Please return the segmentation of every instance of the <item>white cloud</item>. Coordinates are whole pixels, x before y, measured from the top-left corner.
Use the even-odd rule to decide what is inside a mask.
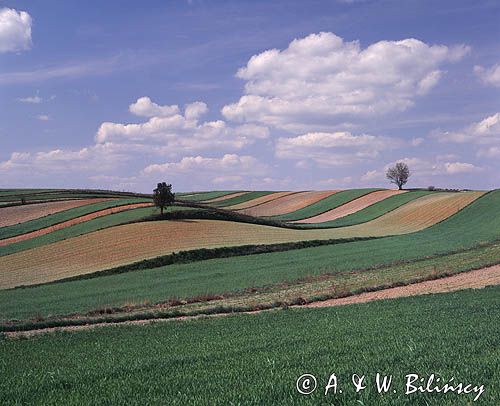
[[[311,160],[322,166],[334,166],[351,165],[355,163],[373,159],[377,157],[381,151],[396,147],[402,144],[400,140],[385,137],[369,135],[365,134],[361,135],[354,135],[349,132],[336,132],[332,133],[320,132],[315,132],[293,137],[286,138],[281,136],[277,141],[276,146],[276,157],[283,159],[298,159],[302,167],[307,166],[307,161]]]
[[[126,124],[106,122],[101,124],[97,132],[95,139],[97,143],[111,142],[118,144],[133,146],[161,155],[173,155],[198,151],[219,149],[228,150],[238,150],[255,142],[256,139],[262,139],[270,136],[267,128],[253,124],[246,124],[234,127],[229,126],[222,120],[204,122],[200,123],[197,119],[208,110],[206,103],[196,102],[186,105],[182,115],[177,106],[161,106],[153,102],[147,97],[141,97],[134,103],[130,105],[130,111],[137,115],[149,117],[147,122],[136,124]]]
[[[49,121],[50,119],[50,117],[48,115],[44,114],[39,114],[41,115],[37,115],[36,118],[41,121]]]
[[[405,110],[413,105],[416,97],[427,93],[437,84],[443,73],[439,68],[444,64],[458,61],[469,51],[468,47],[461,45],[450,47],[442,45],[430,45],[415,39],[407,39],[399,41],[381,41],[362,49],[358,41],[348,42],[332,33],[323,32],[292,41],[285,50],[271,49],[251,57],[246,66],[240,69],[236,75],[240,78],[246,80],[245,93],[237,103],[226,105],[221,111],[228,120],[258,122],[290,130],[312,130],[318,122],[327,126],[347,118],[375,115]]]
[[[482,170],[482,168],[481,168],[469,163],[455,162],[452,163],[448,162],[444,164],[444,166],[446,173],[451,174],[472,173],[477,172]]]
[[[496,87],[500,87],[500,64],[495,64],[490,68],[486,68],[478,65],[474,66],[474,72],[481,80],[484,84],[491,85]]]
[[[33,96],[30,96],[22,98],[17,98],[16,100],[23,103],[38,104],[42,103],[43,101],[43,99],[37,95]]]
[[[0,53],[11,52],[16,52],[30,49],[32,44],[31,31],[32,20],[30,15],[24,11],[18,11],[14,9],[4,8],[0,8]]]
[[[26,173],[39,175],[48,174],[55,174],[58,176],[65,174],[72,176],[76,173],[84,172],[97,173],[115,168],[118,162],[126,162],[128,157],[118,152],[109,144],[91,146],[75,150],[71,150],[55,149],[47,151],[40,151],[35,153],[25,152],[16,152],[12,153],[9,159],[0,163],[0,172],[12,174],[17,173]]]
[[[471,124],[459,131],[454,132],[442,131],[435,131],[431,133],[432,137],[443,143],[470,143],[479,145],[496,144],[500,144],[500,112],[487,117],[479,122]]]
[[[255,158],[251,156],[240,156],[236,154],[226,154],[221,158],[209,158],[200,156],[192,157],[184,157],[178,162],[159,164],[153,164],[144,168],[143,172],[146,174],[159,173],[163,174],[188,173],[197,173],[201,174],[212,173],[230,173],[233,177],[235,172],[238,176],[243,173],[248,174],[262,174],[267,169],[266,165],[262,164]]]
[[[135,103],[130,104],[129,109],[130,112],[138,116],[145,117],[152,117],[156,116],[161,117],[167,117],[179,114],[179,108],[177,105],[165,106],[161,106],[151,101],[150,97],[139,97]]]

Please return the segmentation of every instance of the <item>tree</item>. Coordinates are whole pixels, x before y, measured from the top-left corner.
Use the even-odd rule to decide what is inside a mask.
[[[391,183],[397,184],[399,190],[401,190],[403,185],[407,183],[408,179],[410,176],[410,171],[407,164],[403,162],[397,162],[395,166],[388,169],[386,175],[387,179],[389,179]]]
[[[172,185],[163,182],[157,184],[157,188],[154,189],[153,194],[153,199],[155,206],[159,207],[163,216],[164,208],[172,204],[175,199],[175,195],[172,191]]]

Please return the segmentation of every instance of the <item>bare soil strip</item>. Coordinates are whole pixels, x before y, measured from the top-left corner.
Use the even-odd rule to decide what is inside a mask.
[[[468,289],[480,289],[486,287],[500,284],[500,265],[493,266],[467,272],[439,279],[411,284],[404,286],[350,296],[345,298],[333,299],[319,302],[315,302],[304,305],[292,306],[295,308],[305,307],[309,308],[330,307],[353,304],[404,297],[444,293]],[[11,332],[4,333],[7,337],[12,338],[30,337],[37,335],[60,331],[79,331],[108,326],[122,326],[141,325],[158,322],[186,320],[190,320],[209,317],[217,317],[231,315],[231,313],[219,313],[207,315],[185,316],[164,319],[160,318],[156,319],[148,319],[119,322],[108,322],[85,325],[45,328],[25,331]],[[265,311],[278,311],[275,309],[269,310],[262,310],[238,312],[238,314],[253,314]]]
[[[58,201],[43,203],[22,205],[0,208],[0,227],[8,226],[24,222],[66,210],[90,204],[106,201],[113,200],[112,198],[93,198],[93,199]]]
[[[482,195],[481,191],[464,193],[441,193],[420,198],[369,222],[353,226],[330,229],[298,230],[243,223],[213,220],[155,221],[123,225],[102,230],[20,252],[0,257],[0,288],[4,289],[22,285],[38,284],[102,270],[179,251],[203,248],[214,248],[255,244],[271,244],[311,240],[393,235],[409,233],[424,229],[449,217]]]
[[[407,191],[395,190],[382,190],[380,191],[376,191],[360,197],[336,208],[313,217],[312,217],[291,222],[294,223],[318,223],[330,221],[352,214],[374,204],[392,196],[406,192]]]
[[[4,246],[36,237],[77,224],[91,220],[95,218],[105,216],[127,210],[143,207],[151,206],[151,203],[135,203],[101,210],[79,217],[38,230],[2,240],[0,240],[0,246]]]
[[[268,202],[273,201],[279,198],[289,195],[298,193],[296,192],[287,191],[285,192],[277,192],[273,193],[263,196],[244,202],[235,205],[224,207],[224,209],[233,210],[238,210],[253,207]]]
[[[328,191],[306,191],[284,196],[272,201],[268,202],[249,208],[240,210],[241,213],[253,216],[273,216],[285,214],[298,210],[317,202],[340,191],[338,190],[330,190]]]
[[[495,266],[484,268],[439,279],[417,283],[405,286],[396,287],[373,292],[368,292],[357,295],[336,299],[332,299],[320,302],[316,302],[305,305],[304,307],[328,307],[344,305],[396,298],[429,294],[443,293],[467,289],[477,289],[492,285],[496,285],[500,284],[500,264]]]

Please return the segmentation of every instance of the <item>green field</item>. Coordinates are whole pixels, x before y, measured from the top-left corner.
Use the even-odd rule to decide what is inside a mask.
[[[225,292],[295,280],[308,276],[354,271],[392,265],[402,261],[408,262],[476,247],[480,249],[483,243],[498,241],[500,225],[500,216],[496,215],[500,207],[500,190],[488,193],[452,217],[427,229],[412,234],[287,251],[255,255],[216,259],[188,264],[176,264],[149,270],[132,271],[128,273],[101,277],[94,279],[0,292],[0,301],[7,308],[5,318],[17,317],[15,311],[33,316],[33,309],[43,315],[56,313],[89,310],[96,305],[121,305],[127,301],[135,303],[147,300],[154,302],[172,297],[191,297],[200,294]],[[499,255],[496,251],[485,256],[484,265],[492,263]],[[9,299],[18,292],[19,307],[8,305]],[[102,218],[108,221],[126,212]],[[78,226],[88,228],[88,224],[84,223]],[[57,310],[58,299],[61,307]],[[32,240],[23,242],[29,244]]]
[[[415,373],[427,377],[433,372],[447,381],[453,377],[455,381],[485,386],[477,404],[500,404],[500,287],[476,290],[323,309],[293,309],[189,321],[174,321],[150,325],[104,328],[82,332],[50,334],[25,340],[0,340],[0,403],[89,404],[136,404],[153,403],[174,405],[281,404],[354,404],[373,405],[399,404],[470,405],[475,395],[450,393],[405,394],[405,375]],[[297,378],[304,373],[315,374],[320,388],[310,396],[300,395],[295,388]],[[373,382],[376,373],[392,375],[394,392],[383,395],[376,393]],[[352,374],[365,375],[372,383],[357,395],[349,382]],[[331,372],[336,374],[343,393],[324,395],[324,387]]]
[[[210,309],[220,305],[245,306],[256,301],[255,295],[244,293],[247,288],[265,288],[265,294],[258,292],[258,302],[271,304],[277,301],[292,301],[298,297],[314,300],[324,295],[330,296],[352,294],[369,289],[379,289],[388,286],[463,272],[500,263],[500,243],[452,254],[411,262],[362,270],[339,270],[335,265],[329,264],[324,255],[317,260],[311,259],[308,264],[299,250],[289,251],[289,259],[273,254],[266,254],[209,260],[184,264],[178,264],[146,270],[135,271],[112,275],[9,290],[0,290],[0,321],[44,318],[75,313],[85,313],[97,309],[163,302],[172,298],[184,300],[205,296],[224,295],[232,299],[204,303],[203,308]],[[188,305],[173,309],[181,311],[200,310],[200,305]],[[339,292],[332,290],[332,282],[341,288]],[[330,276],[326,281],[323,277],[316,282],[311,277]],[[284,287],[283,283],[289,283],[290,287]],[[299,282],[306,279],[307,283]]]

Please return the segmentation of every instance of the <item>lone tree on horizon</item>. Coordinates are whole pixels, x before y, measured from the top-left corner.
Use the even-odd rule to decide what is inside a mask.
[[[154,189],[153,194],[153,199],[155,206],[159,207],[161,211],[161,215],[163,215],[164,208],[167,207],[173,203],[175,199],[175,195],[172,191],[172,184],[166,184],[165,182],[157,183],[157,188]]]
[[[402,190],[402,188],[407,182],[411,174],[409,168],[407,164],[403,162],[396,162],[395,166],[391,167],[387,170],[386,175],[387,179],[389,179],[391,183],[397,184],[399,190]]]

